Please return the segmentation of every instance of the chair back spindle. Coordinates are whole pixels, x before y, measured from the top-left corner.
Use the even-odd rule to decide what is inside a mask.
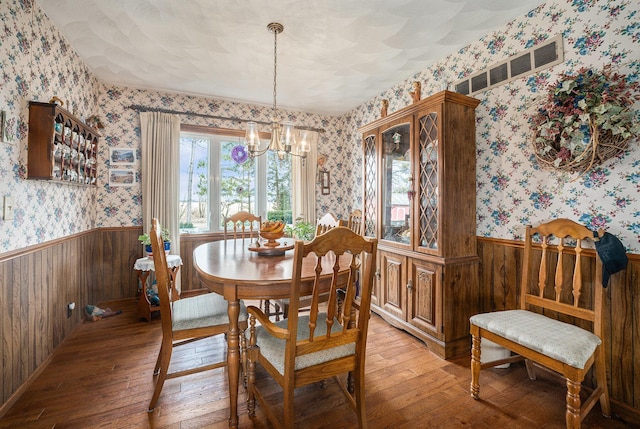
[[[231,238],[235,239],[240,238],[245,239],[248,234],[248,238],[252,239],[255,233],[256,237],[258,236],[261,223],[261,216],[258,216],[245,211],[240,211],[228,217],[225,217],[223,222],[224,226],[224,240]],[[233,227],[229,232],[229,226]]]

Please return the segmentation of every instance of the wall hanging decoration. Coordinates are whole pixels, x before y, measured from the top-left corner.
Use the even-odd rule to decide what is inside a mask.
[[[534,136],[533,141],[534,153],[541,167],[572,173],[580,173],[579,177],[594,167],[599,165],[611,158],[619,155],[627,149],[630,141],[637,138],[640,130],[633,107],[635,100],[639,100],[640,81],[630,82],[625,75],[615,72],[609,64],[600,71],[582,68],[574,74],[563,73],[557,83],[552,86],[530,121]]]
[[[109,147],[109,160],[111,166],[130,166],[135,164],[136,158],[136,150],[132,148],[127,148],[125,147],[121,148],[117,148]]]

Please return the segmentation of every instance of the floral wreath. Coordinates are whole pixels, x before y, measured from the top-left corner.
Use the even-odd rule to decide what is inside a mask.
[[[611,65],[605,65],[601,72],[581,67],[575,74],[562,74],[555,85],[551,85],[548,93],[530,120],[533,135],[533,147],[535,156],[542,167],[574,173],[581,173],[579,177],[592,168],[624,152],[632,138],[637,138],[640,133],[640,126],[636,120],[636,113],[633,109],[634,101],[639,100],[640,82],[630,82],[626,76],[613,71]]]

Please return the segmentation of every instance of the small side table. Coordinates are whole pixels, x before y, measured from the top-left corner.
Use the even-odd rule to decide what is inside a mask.
[[[160,311],[160,306],[151,304],[147,292],[148,287],[147,280],[151,271],[154,271],[154,263],[153,259],[146,257],[135,260],[134,268],[137,272],[139,280],[138,293],[138,308],[140,319],[146,319],[149,323],[151,320],[151,316],[154,311]],[[181,256],[177,255],[167,255],[167,264],[170,269],[171,283],[171,292],[172,300],[179,299],[179,294],[176,289],[174,280],[182,264]]]

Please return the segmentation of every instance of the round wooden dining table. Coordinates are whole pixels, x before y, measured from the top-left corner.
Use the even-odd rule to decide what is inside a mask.
[[[240,369],[239,331],[238,326],[241,299],[253,300],[286,298],[290,296],[294,257],[294,250],[289,250],[281,255],[263,255],[248,249],[252,242],[248,239],[213,241],[199,246],[193,252],[193,263],[200,280],[206,288],[224,296],[228,303],[229,327],[227,338],[228,349],[227,354],[230,407],[229,428],[238,428],[237,404]],[[300,296],[311,295],[313,286],[316,260],[312,254],[303,260],[302,278]],[[346,254],[340,257],[339,283],[346,283],[352,255]],[[328,288],[332,274],[332,263],[323,264],[321,279],[325,279]],[[293,244],[293,239],[281,239],[280,243]]]

